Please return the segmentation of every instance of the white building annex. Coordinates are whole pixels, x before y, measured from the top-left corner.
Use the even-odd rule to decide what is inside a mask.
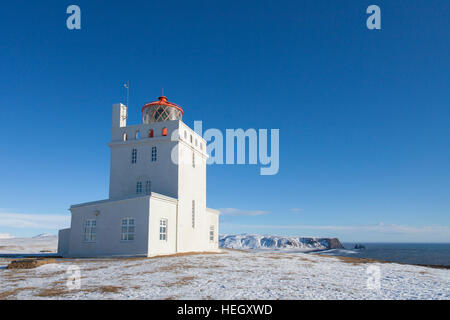
[[[110,143],[111,157],[109,199],[75,205],[71,205],[71,228],[59,230],[58,254],[64,257],[142,256],[150,256],[189,252],[218,251],[219,211],[206,208],[206,141],[182,122],[183,110],[163,96],[157,101],[143,105],[143,124],[127,126],[128,107],[122,104],[113,104],[112,119],[112,138]]]

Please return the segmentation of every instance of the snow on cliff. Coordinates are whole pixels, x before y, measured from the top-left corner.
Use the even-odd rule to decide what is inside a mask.
[[[0,233],[0,239],[11,239],[15,237],[9,234],[4,234]]]
[[[57,250],[58,237],[53,235],[43,234],[30,238],[0,238],[0,254],[37,254],[43,252],[47,252],[55,253]]]
[[[33,237],[34,239],[43,238],[50,238],[57,237],[57,236],[52,234],[46,233],[41,233],[43,234],[39,234]]]
[[[324,238],[302,237],[292,237],[270,236],[252,235],[244,234],[242,235],[220,235],[219,240],[219,246],[223,248],[238,249],[256,249],[287,250],[297,250],[304,251],[321,250],[341,248],[343,247],[337,238]]]

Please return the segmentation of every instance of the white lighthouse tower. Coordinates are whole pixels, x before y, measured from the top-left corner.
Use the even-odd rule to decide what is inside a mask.
[[[150,256],[183,252],[218,251],[218,211],[206,208],[206,141],[182,122],[183,111],[181,107],[169,101],[163,95],[158,100],[144,105],[142,109],[143,124],[127,126],[128,109],[122,104],[113,104],[112,137],[110,144],[111,157],[109,199],[70,206],[70,210],[72,214],[71,227],[60,231],[58,249],[60,255],[69,257],[114,256]]]

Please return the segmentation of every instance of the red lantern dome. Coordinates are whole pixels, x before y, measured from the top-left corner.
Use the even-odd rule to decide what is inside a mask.
[[[143,115],[143,123],[148,124],[154,122],[161,122],[175,120],[182,120],[183,112],[182,108],[174,103],[168,101],[166,96],[160,96],[158,101],[151,102],[144,105],[142,109]]]

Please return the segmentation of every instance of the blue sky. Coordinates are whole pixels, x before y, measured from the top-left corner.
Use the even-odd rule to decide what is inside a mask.
[[[0,95],[2,111],[0,161],[0,232],[27,237],[43,232],[56,233],[57,228],[67,226],[70,204],[108,198],[111,104],[125,100],[124,81],[131,81],[130,123],[140,123],[142,104],[157,99],[163,87],[170,101],[180,104],[185,112],[184,121],[192,127],[195,120],[202,120],[204,129],[251,128],[280,128],[280,172],[274,176],[260,176],[258,166],[208,166],[208,207],[224,208],[220,232],[316,236],[334,236],[350,241],[450,242],[450,103],[450,3],[446,1],[375,1],[120,1],[9,1],[3,4],[0,25]],[[80,5],[82,15],[82,30],[70,32],[66,27],[66,7],[72,4]],[[382,30],[366,29],[366,9],[371,3],[381,6]]]

